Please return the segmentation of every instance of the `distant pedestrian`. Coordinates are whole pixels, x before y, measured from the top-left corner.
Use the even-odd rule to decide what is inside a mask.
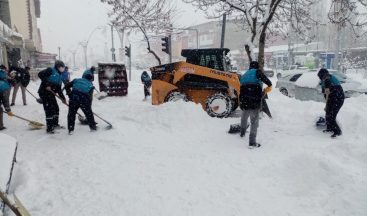
[[[12,99],[11,106],[14,106],[15,104],[17,93],[19,89],[20,87],[21,89],[22,95],[23,105],[27,105],[26,96],[26,89],[30,81],[30,68],[28,67],[23,68],[19,67],[12,67],[11,70],[14,71],[15,71],[14,86]]]
[[[144,100],[147,100],[147,97],[151,95],[150,90],[152,83],[152,82],[151,78],[147,72],[148,71],[144,71],[141,76],[141,82],[143,83],[144,87]]]
[[[94,119],[94,115],[91,106],[92,106],[92,102],[94,87],[92,81],[94,76],[90,73],[86,73],[81,77],[83,78],[75,79],[64,86],[69,97],[69,106],[68,121],[68,125],[69,135],[72,135],[74,131],[76,115],[79,108],[81,108],[86,117],[91,131],[97,130],[96,124]]]
[[[11,86],[10,85],[8,81],[8,76],[6,71],[6,67],[3,65],[1,65],[0,68],[0,131],[6,129],[4,126],[3,119],[3,114],[4,110],[8,115],[9,116],[13,116],[13,114],[11,111],[9,104],[9,94]]]
[[[70,82],[70,74],[69,69],[66,65],[64,72],[61,73],[62,79],[62,80],[64,84],[65,85]]]
[[[63,62],[57,59],[53,68],[48,68],[38,73],[38,75],[41,80],[41,84],[38,91],[40,97],[43,102],[43,105],[46,117],[47,130],[46,131],[51,134],[55,133],[55,129],[63,128],[59,124],[59,107],[56,98],[57,94],[62,100],[62,102],[66,104],[66,99],[61,89],[62,83],[61,73],[65,70],[65,66]]]
[[[331,75],[327,69],[319,69],[318,76],[321,81],[321,84],[326,101],[325,111],[326,113],[325,118],[326,116],[326,122],[327,128],[323,132],[327,133],[328,132],[334,132],[331,136],[333,138],[340,136],[342,132],[336,120],[338,114],[340,110],[344,103],[345,96],[344,91],[339,80],[333,75]]]
[[[245,135],[247,127],[248,122],[248,118],[250,118],[251,126],[250,130],[249,143],[249,147],[252,148],[260,147],[261,145],[256,142],[257,131],[259,124],[259,114],[261,110],[261,106],[262,100],[265,94],[269,93],[272,89],[272,84],[270,80],[266,76],[259,68],[258,62],[254,61],[250,63],[249,71],[247,71],[241,76],[240,81],[241,86],[240,93],[240,106],[243,111],[241,119],[241,137]],[[263,83],[265,83],[268,87],[263,91]]]

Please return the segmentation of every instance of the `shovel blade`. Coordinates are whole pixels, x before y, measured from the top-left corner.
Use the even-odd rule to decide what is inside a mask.
[[[39,130],[43,128],[45,126],[43,124],[36,122],[29,122],[28,126],[29,126],[31,130]]]
[[[105,92],[100,92],[96,94],[97,99],[100,100],[104,99],[104,98],[108,97],[108,94]]]

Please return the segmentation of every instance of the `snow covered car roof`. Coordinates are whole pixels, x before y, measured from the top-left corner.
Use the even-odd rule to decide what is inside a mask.
[[[362,84],[359,82],[349,78],[344,74],[340,74],[340,72],[334,71],[329,71],[330,73],[334,75],[341,81],[342,85],[344,91],[351,91],[360,92],[362,93],[367,92],[367,90],[363,88]],[[307,73],[302,73],[302,76],[299,77],[295,83],[296,86],[300,87],[313,88],[317,88],[320,82],[320,80],[317,75],[317,72],[309,72]]]

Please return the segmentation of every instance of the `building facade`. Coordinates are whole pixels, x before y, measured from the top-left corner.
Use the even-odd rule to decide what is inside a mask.
[[[13,65],[17,64],[21,59],[26,66],[37,66],[38,62],[40,62],[37,58],[45,55],[42,55],[42,43],[40,31],[37,24],[37,19],[40,18],[41,13],[40,4],[40,0],[0,0],[0,18],[3,24],[16,33],[11,37],[10,43],[2,43],[2,57],[5,64]]]

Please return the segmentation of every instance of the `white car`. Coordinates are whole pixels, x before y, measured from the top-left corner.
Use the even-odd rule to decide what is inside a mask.
[[[279,79],[277,82],[276,86],[282,94],[301,100],[325,101],[320,84],[320,81],[317,75],[317,72],[306,72],[287,76]],[[367,94],[367,87],[363,86],[360,82],[350,79],[346,75],[336,71],[330,70],[331,74],[335,75],[341,83],[342,86],[345,93],[346,98],[357,96],[361,94]]]

